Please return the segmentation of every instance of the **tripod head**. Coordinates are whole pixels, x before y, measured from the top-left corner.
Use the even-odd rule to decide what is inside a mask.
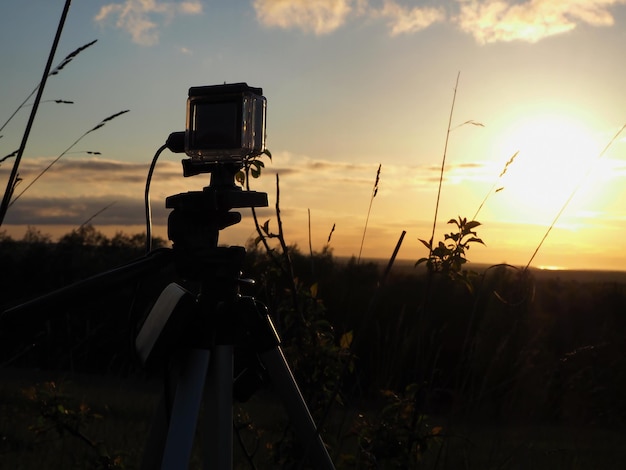
[[[241,222],[241,214],[231,209],[251,207],[268,207],[267,193],[252,191],[245,191],[235,184],[234,177],[241,167],[233,163],[202,163],[200,168],[189,160],[183,160],[183,166],[186,172],[190,167],[201,173],[210,172],[211,176],[210,184],[201,191],[195,191],[173,195],[166,198],[166,207],[173,209],[168,219],[168,237],[173,243],[174,252],[178,261],[177,267],[182,274],[190,279],[202,278],[202,271],[218,268],[214,262],[223,256],[217,255],[219,232],[223,229]]]

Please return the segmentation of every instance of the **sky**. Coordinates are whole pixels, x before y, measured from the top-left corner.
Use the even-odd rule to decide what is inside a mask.
[[[29,226],[55,238],[89,222],[105,234],[145,232],[143,199],[145,180],[153,155],[171,133],[184,130],[188,88],[195,86],[243,82],[262,89],[267,101],[267,147],[272,155],[259,179],[251,180],[252,189],[267,192],[271,207],[258,210],[259,219],[276,232],[278,203],[286,240],[306,252],[332,248],[334,255],[389,259],[403,231],[407,231],[398,257],[414,261],[429,254],[419,239],[429,240],[435,223],[436,242],[455,228],[446,222],[459,217],[478,220],[477,235],[485,242],[467,251],[469,262],[564,268],[626,270],[626,130],[626,94],[625,90],[626,0],[255,0],[251,1],[73,0],[52,66],[74,51],[96,40],[48,80],[20,166],[17,194],[32,184],[10,207],[0,231],[19,239]],[[0,123],[19,110],[0,132],[0,158],[19,148],[33,99],[19,107],[41,80],[65,0],[12,0],[0,4]],[[154,232],[166,239],[166,196],[207,187],[208,174],[183,178],[179,155],[165,150],[156,166],[151,189]],[[243,245],[256,236],[249,209],[243,209],[243,221],[222,231],[221,243]],[[0,162],[0,182],[3,192],[14,158]],[[33,184],[32,180],[54,160],[54,164]],[[94,130],[102,120],[128,110]]]

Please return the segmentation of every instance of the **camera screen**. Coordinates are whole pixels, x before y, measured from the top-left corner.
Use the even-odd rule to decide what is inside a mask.
[[[209,101],[197,101],[192,112],[191,135],[190,147],[197,150],[220,149],[235,149],[241,147],[241,104],[238,100],[234,101],[213,102]]]

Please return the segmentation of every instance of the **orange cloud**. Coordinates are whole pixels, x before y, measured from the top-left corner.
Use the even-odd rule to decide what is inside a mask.
[[[96,22],[103,23],[111,17],[117,18],[114,26],[125,31],[131,35],[133,42],[142,45],[149,46],[157,44],[159,40],[159,17],[166,22],[179,14],[193,15],[202,13],[202,3],[198,0],[192,0],[180,2],[167,2],[156,0],[126,0],[121,3],[110,3],[102,6],[94,19]]]
[[[254,5],[258,20],[263,24],[269,27],[276,27],[284,29],[296,28],[319,35],[330,33],[343,25],[348,15],[352,9],[350,0],[255,0]]]
[[[459,0],[460,11],[454,20],[461,30],[470,34],[481,44],[499,42],[519,41],[536,42],[547,37],[567,32],[574,29],[580,24],[588,24],[594,26],[610,26],[614,24],[614,18],[610,11],[610,7],[620,4],[626,4],[626,0],[563,0],[559,1],[549,0],[531,0],[520,3],[501,0]]]
[[[403,34],[415,33],[428,27],[435,23],[444,21],[446,17],[446,13],[442,8],[418,7],[408,8],[397,3],[393,0],[386,0],[382,9],[372,11],[371,16],[387,18],[390,31],[392,36]]]

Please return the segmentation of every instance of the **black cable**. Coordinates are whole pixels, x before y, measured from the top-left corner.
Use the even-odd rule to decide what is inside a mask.
[[[146,252],[149,253],[152,249],[152,219],[149,195],[149,190],[152,177],[157,161],[160,155],[166,148],[175,153],[183,153],[185,150],[185,131],[181,132],[175,132],[170,134],[165,144],[158,149],[153,158],[147,177],[145,191],[145,206],[146,228]]]
[[[152,220],[150,200],[149,194],[151,181],[157,161],[160,155],[168,146],[167,142],[159,148],[155,154],[151,163],[147,177],[145,189],[144,202],[145,206],[146,228],[146,253],[150,253],[152,249]]]

